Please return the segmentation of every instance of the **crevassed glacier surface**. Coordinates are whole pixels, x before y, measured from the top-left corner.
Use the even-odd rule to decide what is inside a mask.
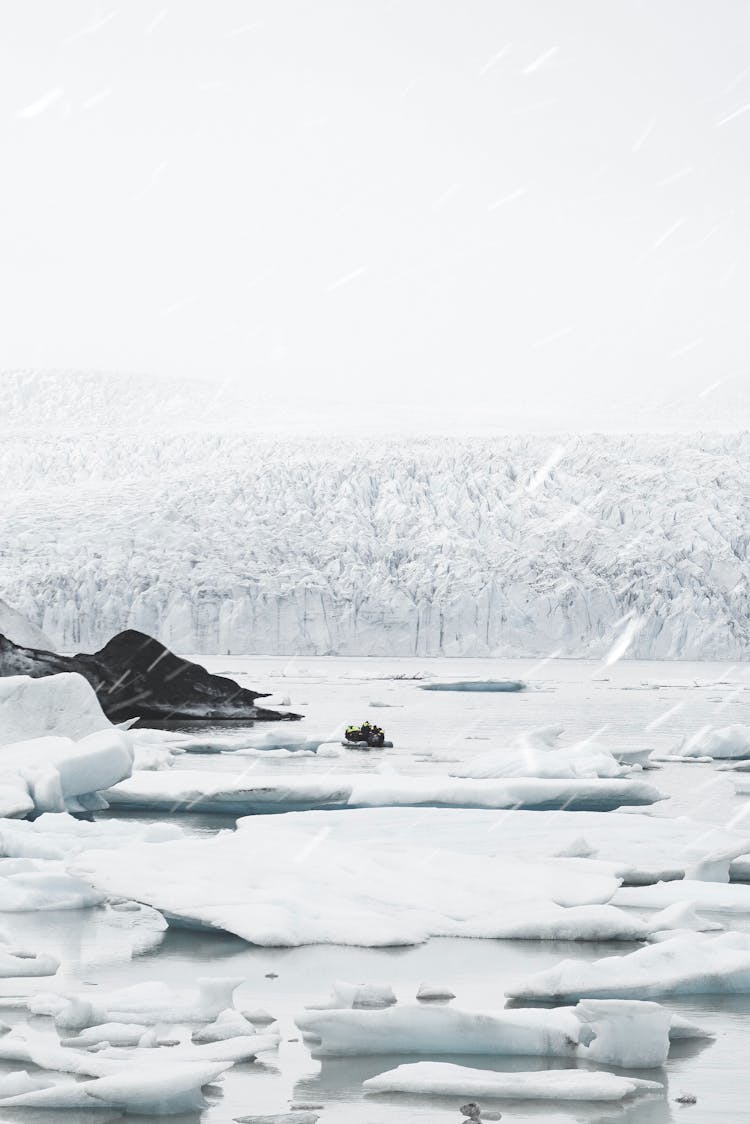
[[[31,378],[0,430],[0,586],[4,598],[65,649],[98,647],[120,628],[140,628],[181,652],[376,655],[624,655],[643,658],[737,659],[745,655],[750,637],[747,497],[750,493],[750,435],[515,436],[475,439],[358,440],[269,437],[237,429],[228,406],[226,428],[209,413],[207,427],[197,428],[190,414],[175,429],[113,423],[106,409],[95,426],[82,427],[80,411],[65,425],[67,402],[62,385],[45,383],[61,424],[56,432],[33,427],[40,399]]]

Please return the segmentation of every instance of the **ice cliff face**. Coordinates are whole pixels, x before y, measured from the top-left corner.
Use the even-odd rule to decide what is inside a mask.
[[[27,410],[0,431],[0,594],[65,649],[96,649],[121,628],[140,629],[180,652],[394,654],[604,655],[620,640],[623,653],[638,657],[743,658],[749,649],[750,436],[520,437],[474,440],[283,441],[235,432],[102,427],[98,432],[29,432]]]

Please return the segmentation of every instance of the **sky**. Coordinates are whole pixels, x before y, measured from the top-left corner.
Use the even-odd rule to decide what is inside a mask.
[[[106,3],[17,0],[0,6],[0,318],[0,367],[121,371],[157,378],[206,379],[248,389],[276,416],[334,409],[355,428],[378,417],[449,418],[457,429],[483,419],[506,428],[659,428],[668,417],[701,426],[714,409],[731,426],[750,423],[747,304],[750,230],[750,3],[733,0],[439,0],[236,0]]]

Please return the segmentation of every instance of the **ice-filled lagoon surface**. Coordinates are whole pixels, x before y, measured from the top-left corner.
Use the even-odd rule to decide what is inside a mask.
[[[60,994],[102,1005],[119,989],[156,980],[181,995],[203,977],[235,977],[235,1007],[249,1015],[263,1009],[278,1021],[279,1047],[234,1065],[206,1094],[208,1107],[170,1117],[185,1124],[227,1124],[235,1118],[308,1111],[327,1124],[462,1120],[459,1107],[471,1098],[508,1120],[579,1122],[746,1121],[750,1099],[750,950],[750,874],[750,803],[736,791],[730,763],[701,753],[707,731],[750,725],[750,665],[560,661],[209,657],[207,667],[271,694],[270,704],[305,714],[302,723],[181,727],[182,751],[166,761],[144,746],[141,764],[152,787],[189,773],[191,792],[247,791],[259,786],[278,798],[274,816],[253,816],[236,828],[237,807],[199,812],[186,801],[156,808],[124,802],[92,815],[100,823],[179,825],[188,842],[126,843],[115,851],[79,854],[67,860],[112,900],[135,899],[166,913],[178,925],[163,933],[122,913],[115,925],[110,907],[2,913],[0,924],[10,946],[57,957],[62,965],[56,977],[0,979],[0,1022],[28,1028],[49,1044],[79,1031],[56,1029],[48,1014],[30,1014],[22,997]],[[340,981],[392,989],[406,1020],[421,984],[439,985],[456,998],[423,1003],[436,1027],[441,1006],[471,1013],[513,1011],[529,1005],[508,995],[534,993],[565,960],[568,980],[603,958],[619,958],[606,976],[624,987],[632,955],[645,948],[658,952],[660,940],[680,941],[680,955],[657,957],[654,1001],[713,1038],[672,1031],[665,1065],[626,1067],[598,1059],[583,1042],[564,1054],[465,1053],[447,1031],[428,1052],[369,1053],[356,1045],[374,1012],[365,1005],[349,1013],[351,1054],[325,1057],[297,1025],[308,1007],[325,1004]],[[365,1091],[365,1080],[424,1059],[501,1073],[579,1069],[659,1082],[665,1088],[607,1102]],[[117,1108],[0,1107],[0,1121],[112,1121],[124,1118]],[[531,782],[553,786],[586,784],[611,796],[578,812],[564,796],[548,811],[527,811]],[[366,720],[384,727],[395,748],[362,752],[340,744],[344,726]],[[666,960],[702,964],[712,982],[658,995]],[[586,939],[557,939],[558,914],[602,909],[618,914],[586,914]],[[420,690],[424,683],[523,682],[523,691]],[[169,1038],[197,1028],[174,1008],[154,1025]],[[306,784],[310,811],[286,811],[287,785]],[[643,930],[638,939],[598,939],[600,928],[622,935],[622,917]],[[330,809],[329,788],[358,792],[358,801]],[[649,803],[630,798],[626,784],[646,785],[657,794]],[[0,1077],[35,1066],[1,1058]],[[531,935],[544,929],[548,939],[513,939],[512,923]],[[448,807],[435,797],[437,782],[451,794]],[[551,889],[545,872],[551,861],[559,875]],[[340,1013],[323,1013],[333,1034]],[[394,812],[395,793],[413,793]],[[676,1103],[682,1093],[696,1097],[695,1105]],[[538,910],[542,889],[552,907]],[[342,932],[357,944],[336,943]]]

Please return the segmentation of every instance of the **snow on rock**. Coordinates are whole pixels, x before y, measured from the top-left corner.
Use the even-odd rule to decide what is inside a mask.
[[[677,749],[677,756],[716,759],[742,759],[750,757],[750,727],[738,723],[718,729],[708,728],[685,740]]]
[[[420,943],[430,936],[458,936],[569,939],[644,939],[653,931],[650,923],[607,904],[620,882],[609,869],[577,859],[527,860],[515,854],[485,853],[499,841],[487,831],[470,864],[462,847],[452,850],[450,838],[441,839],[439,822],[422,837],[400,837],[386,828],[374,844],[344,830],[338,838],[338,822],[367,813],[354,811],[343,814],[289,814],[283,817],[250,817],[240,821],[237,832],[222,832],[212,838],[131,847],[125,856],[88,850],[76,859],[73,869],[100,890],[150,903],[174,923],[201,928],[222,928],[258,945],[287,946],[315,943],[343,943],[368,946]]]
[[[40,628],[10,606],[0,598],[0,635],[4,636],[17,645],[52,650],[53,646],[52,642]]]
[[[656,1068],[664,1065],[670,1048],[672,1014],[656,1003],[618,1000],[586,1000],[576,1006],[547,1010],[537,1008],[476,1012],[453,1006],[431,1007],[403,1004],[385,1011],[361,1012],[349,1010],[322,1012],[307,1010],[295,1020],[315,1057],[391,1054],[417,1054],[570,1057],[625,1068]],[[698,1028],[683,1029],[692,1036],[703,1035]]]
[[[295,811],[318,808],[362,808],[376,806],[429,806],[471,808],[575,808],[592,807],[602,810],[627,805],[650,804],[665,798],[656,788],[639,780],[590,778],[562,779],[520,778],[494,781],[425,776],[345,774],[290,776],[234,776],[220,772],[178,770],[165,772],[138,772],[105,794],[113,806],[166,810],[189,808],[194,811],[225,812],[236,815]]]
[[[111,724],[104,714],[93,688],[80,674],[64,673],[43,678],[34,678],[24,675],[0,677],[0,746],[50,735],[64,735],[75,740],[105,730],[111,730]]]
[[[372,1093],[400,1093],[442,1096],[466,1095],[531,1100],[618,1101],[634,1094],[665,1091],[660,1083],[601,1072],[576,1070],[542,1070],[530,1072],[501,1073],[471,1068],[444,1062],[418,1062],[403,1065],[369,1079],[363,1083],[366,1091]]]
[[[571,1001],[583,998],[652,998],[675,995],[749,993],[750,989],[750,935],[737,932],[724,933],[717,936],[690,932],[638,950],[622,957],[608,957],[588,964],[570,960],[563,961],[554,968],[533,975],[514,985],[508,993],[511,997],[526,1000]]]

